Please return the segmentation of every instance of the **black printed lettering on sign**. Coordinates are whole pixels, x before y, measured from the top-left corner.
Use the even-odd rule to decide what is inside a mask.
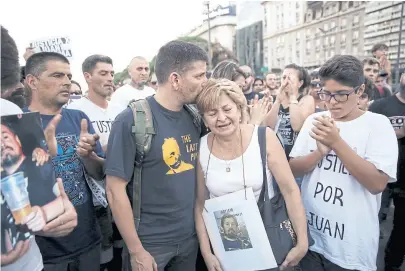
[[[70,43],[70,39],[68,38],[51,38],[51,39],[40,41],[38,41],[31,43],[31,47],[36,48],[40,48],[38,49],[42,52],[56,52],[61,54],[67,57],[72,57],[72,52],[70,49],[66,49],[65,45]]]
[[[345,169],[344,165],[338,157],[334,154],[327,154],[324,159],[323,159],[318,163],[318,167],[321,169],[328,171],[332,171],[338,173],[348,175],[352,175]]]
[[[341,240],[345,239],[344,238],[344,232],[345,226],[343,223],[335,222],[331,222],[330,220],[315,214],[309,211],[310,217],[308,220],[308,224],[314,228],[315,229],[334,238],[338,238]]]
[[[112,121],[93,121],[91,122],[96,131],[98,131],[98,133],[110,133],[112,124]]]

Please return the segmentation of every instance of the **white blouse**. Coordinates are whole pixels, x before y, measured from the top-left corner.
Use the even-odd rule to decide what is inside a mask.
[[[258,201],[262,188],[263,182],[262,161],[260,153],[260,147],[258,139],[258,126],[255,126],[250,143],[243,155],[243,163],[242,162],[242,156],[229,161],[219,159],[212,154],[211,157],[207,142],[208,134],[201,138],[200,147],[199,160],[206,180],[205,181],[211,198],[217,197],[238,191],[244,189],[243,168],[244,163],[245,180],[247,187],[252,187],[257,202]],[[269,190],[269,196],[271,199],[274,195],[274,192],[271,179],[271,174],[267,165],[267,175]],[[226,171],[228,166],[231,171]],[[210,158],[209,165],[207,164]]]

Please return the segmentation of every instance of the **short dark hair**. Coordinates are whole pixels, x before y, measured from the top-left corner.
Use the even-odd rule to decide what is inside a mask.
[[[18,52],[16,44],[12,37],[9,35],[8,30],[1,26],[1,70],[1,92],[6,91],[6,90],[16,86],[20,81],[20,68],[19,63]]]
[[[386,44],[382,43],[378,43],[374,45],[371,50],[371,51],[373,55],[376,51],[381,50],[388,50],[388,46]]]
[[[233,81],[235,81],[239,76],[243,76],[246,80],[247,77],[245,73],[240,69],[239,65],[232,61],[227,60],[221,61],[223,62],[218,63],[216,67],[214,68],[212,72],[211,77],[217,79],[227,79]]]
[[[28,75],[30,74],[35,76],[39,76],[46,70],[46,66],[49,61],[59,61],[65,63],[70,64],[69,60],[64,56],[61,54],[54,52],[40,52],[34,54],[28,58],[26,63],[25,70],[25,74]]]
[[[293,63],[286,66],[285,69],[293,69],[297,71],[298,73],[299,78],[300,82],[302,79],[303,83],[299,89],[299,93],[301,93],[306,89],[304,88],[308,87],[311,81],[311,79],[309,75],[307,70],[303,67],[299,66],[296,64]]]
[[[103,55],[95,54],[97,55],[92,55],[86,58],[82,64],[82,72],[85,73],[92,73],[98,63],[104,63],[113,65],[113,62],[111,58],[107,56]]]
[[[311,80],[319,79],[319,70],[315,70],[310,73]]]
[[[186,72],[188,69],[190,64],[197,61],[203,61],[208,63],[208,58],[207,54],[203,49],[196,45],[187,42],[175,40],[168,43],[161,47],[156,57],[155,68],[155,72],[159,86],[167,82],[169,76],[172,72],[176,72],[180,74]]]
[[[261,81],[263,85],[264,82],[262,78],[255,78],[253,83],[254,85],[257,81]]]
[[[343,85],[350,87],[356,87],[361,85],[365,82],[365,78],[363,72],[363,66],[360,60],[353,56],[349,55],[337,55],[326,61],[319,71],[319,75],[323,81],[332,79],[338,82]]]
[[[371,65],[375,65],[378,64],[380,67],[380,63],[376,58],[372,57],[369,57],[365,58],[362,62],[364,67],[365,64]]]
[[[238,226],[238,222],[235,216],[230,214],[226,214],[222,216],[221,221],[221,226],[224,227],[225,219],[232,218],[235,220],[237,226]]]
[[[80,85],[77,81],[71,80],[70,79],[71,83],[71,84],[75,84],[80,88],[78,89],[82,90]]]

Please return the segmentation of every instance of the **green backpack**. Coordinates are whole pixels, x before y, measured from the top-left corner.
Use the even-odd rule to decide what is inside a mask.
[[[149,153],[153,137],[156,133],[153,124],[153,115],[151,111],[149,103],[146,98],[141,100],[132,100],[128,106],[132,109],[134,117],[134,124],[132,127],[132,132],[136,147],[136,151],[134,171],[132,179],[133,180],[132,199],[132,206],[136,229],[138,229],[140,221],[141,192],[142,167],[145,156]],[[193,123],[201,135],[201,117],[197,109],[194,105],[184,105],[184,109],[190,114],[193,119]]]

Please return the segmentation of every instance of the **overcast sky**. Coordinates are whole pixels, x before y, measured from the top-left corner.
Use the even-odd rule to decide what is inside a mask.
[[[70,36],[72,43],[74,58],[71,66],[73,74],[73,78],[82,83],[81,64],[86,57],[92,54],[104,54],[109,56],[113,59],[116,72],[120,71],[127,66],[132,57],[139,55],[145,56],[149,60],[156,54],[158,49],[165,43],[186,33],[194,27],[202,23],[203,17],[203,5],[201,0],[114,0],[110,1],[98,0],[77,0],[65,1],[39,0],[35,1],[29,0],[5,1],[0,11],[0,23],[8,29],[10,34],[15,40],[19,49],[21,65],[25,63],[22,56],[26,48],[31,41],[49,36]],[[209,1],[215,4],[226,4],[228,1]]]

